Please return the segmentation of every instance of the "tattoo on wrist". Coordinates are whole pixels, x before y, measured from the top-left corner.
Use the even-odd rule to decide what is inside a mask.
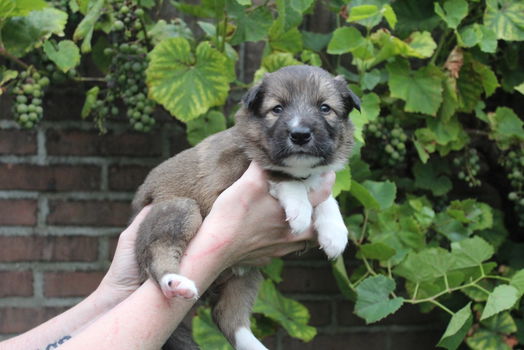
[[[57,341],[53,343],[48,344],[45,348],[45,350],[50,350],[58,348],[61,345],[68,340],[72,338],[71,336],[67,335]]]

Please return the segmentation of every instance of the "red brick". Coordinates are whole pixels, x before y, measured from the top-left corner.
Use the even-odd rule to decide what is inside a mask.
[[[101,176],[99,167],[93,166],[74,166],[64,165],[42,166],[23,164],[2,164],[0,167],[0,189],[9,190],[23,190],[56,191],[81,190],[85,191],[100,189]]]
[[[151,167],[147,167],[130,165],[131,166],[114,166],[110,167],[109,172],[109,186],[110,190],[123,191],[136,191],[137,189],[142,183],[151,169]]]
[[[0,130],[0,154],[19,155],[26,155],[35,154],[37,150],[36,136],[35,132],[29,131],[22,131],[12,129],[14,130]]]
[[[336,294],[340,293],[334,278],[330,266],[322,267],[289,267],[285,266],[282,275],[283,281],[279,285],[279,290],[286,293],[325,293]]]
[[[0,200],[0,225],[11,225],[34,226],[37,220],[37,205],[36,201],[32,200],[6,199],[8,200]]]
[[[315,350],[319,349],[326,350],[337,350],[360,349],[388,349],[387,334],[382,332],[365,333],[355,332],[344,334],[319,334],[312,340],[306,343],[302,341],[285,336],[282,341],[282,348],[288,350]],[[395,346],[394,349],[403,349],[405,348]],[[418,348],[422,350],[427,348]]]
[[[310,319],[309,324],[316,327],[319,326],[325,326],[331,324],[331,317],[332,311],[331,302],[327,301],[300,301],[308,310],[310,314]]]
[[[161,137],[152,133],[150,134],[128,133],[117,134],[109,132],[104,135],[100,135],[95,132],[76,130],[49,130],[47,134],[47,152],[51,155],[103,156],[116,156],[149,157],[161,155]]]
[[[104,276],[104,272],[50,272],[44,274],[44,295],[47,297],[79,297],[86,296],[95,290]]]
[[[65,311],[68,308],[27,308],[7,307],[5,308],[0,308],[0,333],[5,334],[9,334],[22,333],[43,323],[53,317]]]
[[[79,261],[84,262],[97,260],[98,255],[98,239],[93,237],[80,236],[66,237],[51,237],[31,236],[29,237],[11,236],[0,237],[0,261],[5,262],[36,261]]]
[[[411,350],[428,349],[442,349],[436,347],[440,339],[446,328],[445,325],[439,329],[429,330],[414,329],[409,332],[396,332],[391,334],[391,344],[394,344],[395,349]]]
[[[33,296],[33,275],[31,271],[0,271],[0,281],[3,281],[0,284],[0,297],[17,296],[24,297]]]
[[[130,206],[129,202],[123,201],[60,201],[51,201],[49,204],[50,212],[47,218],[47,223],[54,225],[69,225],[92,226],[125,226],[129,220],[130,214]]]

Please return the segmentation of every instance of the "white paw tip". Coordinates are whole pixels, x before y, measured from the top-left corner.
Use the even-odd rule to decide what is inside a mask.
[[[249,329],[245,327],[240,327],[235,333],[235,350],[268,350],[253,334]]]
[[[168,298],[181,297],[188,299],[198,299],[198,291],[194,282],[186,277],[176,274],[167,274],[162,277],[160,282],[160,286],[164,295]]]

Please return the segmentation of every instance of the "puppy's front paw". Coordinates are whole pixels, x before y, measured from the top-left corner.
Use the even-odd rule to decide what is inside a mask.
[[[194,282],[186,277],[176,274],[165,274],[159,283],[163,293],[167,298],[171,298],[180,296],[186,299],[198,299],[198,291]]]
[[[348,242],[348,231],[346,227],[343,223],[330,223],[326,222],[321,224],[317,224],[318,239],[321,249],[323,249],[329,259],[335,259],[343,253],[345,249]]]
[[[312,208],[308,201],[307,205],[302,204],[298,203],[289,206],[285,208],[286,215],[286,219],[289,223],[293,235],[299,235],[310,227],[311,223],[312,212]]]

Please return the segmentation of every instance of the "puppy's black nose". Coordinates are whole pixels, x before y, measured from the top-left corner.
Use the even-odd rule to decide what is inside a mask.
[[[307,143],[311,140],[312,134],[311,136],[311,131],[309,128],[303,127],[294,127],[296,128],[292,128],[289,132],[289,136],[292,143],[299,145],[303,145]]]

